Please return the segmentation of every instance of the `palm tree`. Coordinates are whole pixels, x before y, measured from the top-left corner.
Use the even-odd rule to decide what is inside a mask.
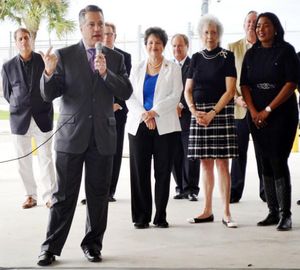
[[[20,26],[24,25],[31,33],[32,39],[34,44],[40,24],[42,20],[46,20],[49,33],[55,30],[56,34],[59,39],[69,32],[75,31],[75,21],[65,19],[66,14],[69,6],[69,1],[63,0],[0,0],[0,21],[2,20],[9,19],[16,23]]]

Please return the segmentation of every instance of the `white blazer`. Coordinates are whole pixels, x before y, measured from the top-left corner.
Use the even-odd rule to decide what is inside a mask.
[[[161,135],[181,130],[180,124],[176,109],[178,103],[179,103],[183,87],[181,72],[181,68],[176,64],[164,58],[157,80],[155,88],[152,111],[153,109],[158,115],[155,119],[158,132]],[[144,83],[147,67],[147,60],[144,60],[136,67],[131,71],[130,80],[133,87],[133,92],[130,98],[126,102],[129,111],[128,114],[126,127],[128,132],[129,133],[135,136],[139,126],[142,121],[142,114],[146,111],[144,107],[143,92]]]

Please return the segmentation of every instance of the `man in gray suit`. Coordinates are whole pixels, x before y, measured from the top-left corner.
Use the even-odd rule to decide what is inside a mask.
[[[31,35],[28,29],[24,28],[18,28],[14,34],[15,41],[19,54],[4,64],[2,69],[3,89],[4,97],[9,104],[10,120],[10,125],[14,144],[18,157],[24,157],[19,159],[17,164],[19,173],[23,182],[26,194],[26,200],[22,206],[24,210],[37,206],[37,184],[35,180],[32,159],[32,155],[25,156],[32,151],[31,141],[33,137],[38,145],[42,145],[38,151],[38,157],[40,168],[40,179],[43,184],[44,190],[42,196],[47,207],[51,206],[51,197],[55,180],[54,168],[52,158],[52,141],[46,142],[52,136],[53,120],[53,109],[52,102],[46,102],[42,99],[40,91],[40,78],[44,70],[44,63],[40,55],[34,52],[32,47],[33,45]]]
[[[51,48],[46,54],[42,54],[45,64],[45,73],[41,80],[41,91],[45,100],[49,101],[61,96],[60,115],[58,122],[59,130],[55,138],[57,185],[53,195],[53,205],[50,210],[50,216],[46,240],[42,245],[42,251],[39,257],[38,265],[43,266],[50,265],[55,259],[55,255],[60,255],[70,229],[77,202],[83,168],[85,164],[85,186],[87,205],[86,234],[81,243],[81,247],[86,258],[91,262],[98,262],[102,260],[101,256],[102,242],[107,222],[108,199],[112,167],[113,156],[116,150],[116,122],[113,109],[114,96],[124,100],[129,98],[132,92],[132,88],[127,75],[122,55],[108,48],[102,47],[95,57],[95,44],[103,41],[104,27],[104,19],[102,10],[98,6],[90,5],[80,11],[79,16],[79,23],[82,36],[82,40],[77,44],[58,50],[57,55],[51,53]]]

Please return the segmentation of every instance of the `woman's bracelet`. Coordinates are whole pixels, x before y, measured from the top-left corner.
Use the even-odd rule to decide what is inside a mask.
[[[210,109],[214,112],[215,112],[216,115],[217,113],[217,112],[215,108]]]

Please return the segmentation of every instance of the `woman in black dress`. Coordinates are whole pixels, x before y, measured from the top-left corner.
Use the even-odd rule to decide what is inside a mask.
[[[216,165],[219,177],[221,194],[224,207],[224,212],[222,222],[228,227],[237,227],[237,223],[232,220],[229,206],[230,194],[230,186],[229,159],[237,157],[237,148],[236,131],[234,121],[234,108],[233,99],[235,91],[236,76],[236,72],[233,53],[220,47],[219,45],[223,30],[222,26],[218,19],[210,15],[206,15],[200,20],[198,29],[200,37],[205,49],[193,55],[185,88],[185,97],[190,110],[192,114],[188,151],[188,158],[197,159],[201,159],[202,174],[203,176],[204,204],[203,211],[195,218],[188,219],[188,222],[195,223],[212,222],[214,218],[212,211],[212,196],[214,185],[214,165]]]
[[[284,41],[284,31],[280,22],[275,14],[267,12],[259,15],[256,24],[256,29],[257,41],[252,48],[247,51],[243,63],[240,82],[243,95],[249,111],[248,118],[255,147],[262,165],[263,178],[269,213],[266,218],[256,224],[259,226],[277,225],[277,230],[290,230],[292,226],[291,217],[291,189],[290,176],[288,164],[288,159],[293,143],[298,123],[298,111],[296,97],[294,91],[298,82],[299,66],[298,60],[294,49],[290,44]]]

